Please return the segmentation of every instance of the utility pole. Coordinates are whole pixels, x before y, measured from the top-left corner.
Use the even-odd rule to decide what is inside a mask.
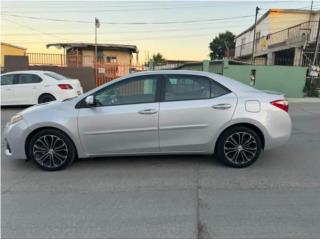
[[[320,39],[319,41],[320,35],[320,18],[319,16],[318,27],[317,32],[317,36],[315,50],[313,58],[312,65],[314,66],[316,62],[317,56],[319,49]]]
[[[254,57],[255,47],[256,35],[256,31],[257,19],[258,13],[260,9],[257,5],[255,15],[254,34],[253,39],[252,53],[252,57],[251,62],[253,66],[254,64]]]
[[[95,59],[94,64],[95,64],[96,80],[98,76],[98,63],[97,65],[98,59],[97,43],[97,30],[100,26],[100,23],[98,19],[96,17],[95,20]]]

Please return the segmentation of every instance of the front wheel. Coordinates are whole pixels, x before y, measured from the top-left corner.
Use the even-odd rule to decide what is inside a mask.
[[[261,152],[262,147],[261,140],[259,136],[256,132],[251,129],[247,127],[234,127],[225,131],[220,137],[218,142],[216,151],[218,159],[229,166],[233,167],[238,168],[246,167],[252,164],[258,159]]]
[[[42,169],[50,171],[60,170],[72,163],[76,156],[75,148],[72,142],[68,136],[62,132],[54,129],[44,129],[32,136],[29,142],[27,150],[28,150],[28,157],[30,158]]]

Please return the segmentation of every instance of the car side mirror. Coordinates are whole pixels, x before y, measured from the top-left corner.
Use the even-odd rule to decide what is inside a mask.
[[[91,96],[87,96],[85,99],[85,101],[88,107],[89,105],[91,107],[95,105],[95,101],[94,96],[90,95]]]

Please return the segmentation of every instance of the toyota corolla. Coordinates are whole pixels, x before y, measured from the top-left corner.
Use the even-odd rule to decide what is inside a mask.
[[[288,103],[282,94],[261,91],[226,77],[210,73],[190,71],[153,71],[133,74],[108,83],[77,97],[63,101],[56,101],[31,107],[15,115],[7,125],[5,130],[6,154],[16,159],[31,159],[41,168],[45,170],[57,170],[65,168],[77,158],[85,158],[106,156],[135,155],[203,154],[214,155],[224,163],[232,167],[245,167],[250,165],[258,159],[262,150],[266,150],[281,145],[289,139],[291,132],[291,121],[288,112]]]

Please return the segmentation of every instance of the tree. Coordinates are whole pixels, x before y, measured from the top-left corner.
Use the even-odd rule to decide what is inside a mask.
[[[155,65],[159,65],[165,63],[166,60],[161,53],[156,53],[158,54],[153,54],[152,59]]]
[[[224,56],[225,51],[228,49],[234,49],[235,47],[235,36],[232,32],[228,31],[224,32],[226,33],[221,33],[216,37],[213,39],[209,46],[210,50],[211,50],[210,55],[211,60],[218,59],[222,59]]]

